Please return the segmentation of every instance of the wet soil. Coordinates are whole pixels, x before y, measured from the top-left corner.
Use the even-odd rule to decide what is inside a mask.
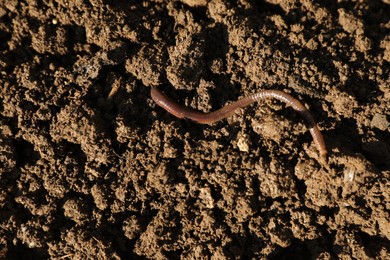
[[[13,259],[199,259],[286,259],[386,259],[390,253],[390,20],[390,1],[320,1],[298,0],[235,1],[111,1],[107,0],[73,1],[10,1],[0,1],[0,258]],[[268,100],[241,110],[233,116],[210,126],[176,118],[154,104],[150,97],[150,87],[158,87],[181,104],[205,112],[217,109],[232,101],[263,89],[283,90],[302,101],[311,111],[323,132],[328,148],[328,164],[322,160],[302,119],[294,110],[277,101]]]

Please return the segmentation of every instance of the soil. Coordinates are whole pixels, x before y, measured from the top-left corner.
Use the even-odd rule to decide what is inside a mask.
[[[260,259],[387,259],[390,253],[390,1],[321,1],[317,0],[213,1],[116,1],[104,0],[74,1],[60,0],[24,1],[0,1],[0,259]],[[215,110],[239,98],[264,89],[282,90],[301,100],[310,110],[317,121],[328,145],[328,162],[322,161],[302,119],[294,110],[275,100],[268,100],[241,110],[233,116],[210,126],[176,118],[157,106],[150,98],[150,87],[158,87],[180,104],[205,112]]]

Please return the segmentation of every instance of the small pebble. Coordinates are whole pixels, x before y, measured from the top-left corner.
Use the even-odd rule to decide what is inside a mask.
[[[377,112],[377,115],[376,113],[371,121],[371,127],[375,127],[383,131],[384,131],[388,128],[390,124],[385,115],[379,114]]]
[[[249,152],[249,141],[247,136],[245,135],[243,135],[239,137],[237,142],[237,146],[241,152]]]

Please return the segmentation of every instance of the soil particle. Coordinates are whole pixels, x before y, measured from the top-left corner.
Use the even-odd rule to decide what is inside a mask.
[[[371,121],[371,127],[375,127],[379,129],[379,130],[386,131],[390,125],[390,124],[385,115],[383,115],[376,113],[373,117]]]

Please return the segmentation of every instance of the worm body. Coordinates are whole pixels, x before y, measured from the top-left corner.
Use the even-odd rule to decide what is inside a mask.
[[[238,108],[243,108],[255,102],[258,102],[264,99],[273,98],[281,101],[289,105],[301,115],[305,120],[308,128],[313,138],[313,140],[321,156],[325,158],[327,153],[325,142],[317,124],[311,114],[301,102],[285,92],[277,90],[264,90],[250,95],[223,107],[215,111],[207,113],[196,111],[180,105],[176,102],[167,96],[157,88],[153,87],[151,89],[151,96],[157,105],[163,108],[170,113],[179,118],[187,118],[201,124],[211,124],[233,115]]]

